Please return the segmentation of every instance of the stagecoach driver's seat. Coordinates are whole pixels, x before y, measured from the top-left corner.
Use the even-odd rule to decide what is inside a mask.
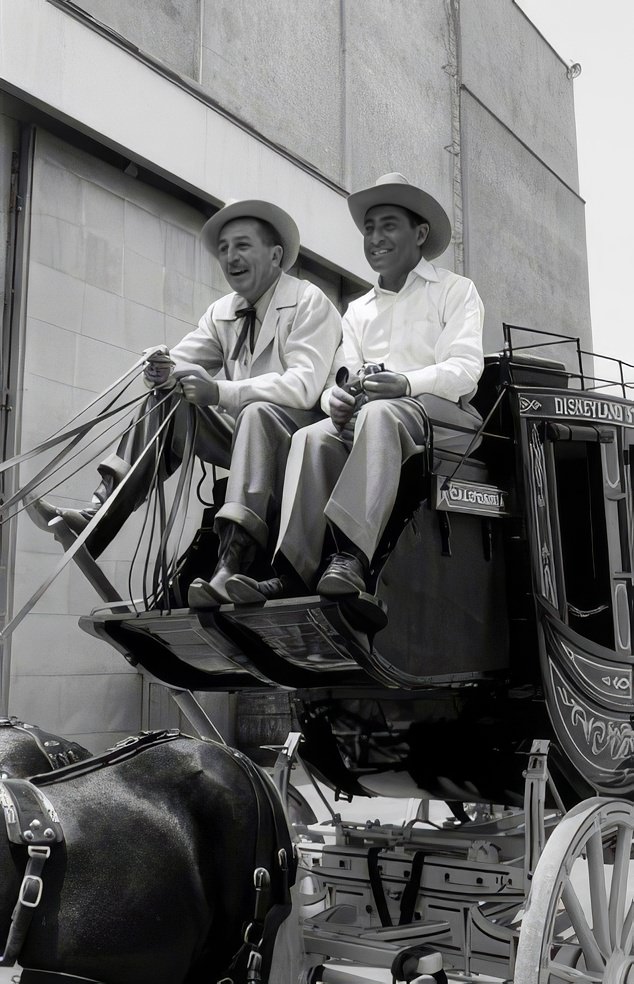
[[[227,582],[227,592],[235,603],[247,603],[297,592],[289,573],[305,588],[332,598],[358,596],[367,591],[371,562],[395,505],[403,463],[429,449],[431,426],[435,448],[463,453],[472,446],[482,419],[470,402],[483,368],[482,334],[483,306],[473,282],[431,262],[451,244],[451,226],[447,214],[435,198],[399,174],[388,174],[348,198],[351,216],[363,236],[365,257],[378,275],[378,285],[350,305],[343,319],[343,339],[321,404],[329,418],[301,429],[293,437],[287,464],[275,565],[280,577],[262,583],[238,574]],[[322,555],[328,527],[337,549],[323,570]],[[346,385],[344,367],[355,386]]]

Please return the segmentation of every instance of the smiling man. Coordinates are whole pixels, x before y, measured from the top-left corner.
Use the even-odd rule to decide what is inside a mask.
[[[346,367],[353,379],[368,362],[383,369],[363,378],[361,397],[336,384],[322,396],[322,405],[330,418],[298,431],[293,438],[285,481],[277,556],[279,569],[289,564],[307,586],[325,596],[351,596],[364,592],[371,561],[394,506],[403,462],[425,449],[432,424],[434,446],[461,452],[467,449],[482,419],[470,403],[483,367],[482,335],[483,307],[472,281],[430,263],[449,246],[452,228],[444,210],[432,196],[409,183],[402,175],[392,173],[347,199],[352,218],[362,234],[366,259],[379,276],[377,286],[350,305],[343,320],[343,340],[334,368]],[[259,583],[244,577],[231,578],[227,591],[236,602],[256,601],[257,596],[272,597],[288,589],[283,580]],[[329,524],[338,550],[319,579],[324,539]]]
[[[204,225],[202,239],[217,259],[233,292],[212,303],[194,330],[170,350],[171,366],[164,351],[162,359],[150,358],[145,369],[145,382],[152,389],[134,424],[113,455],[99,465],[102,481],[91,502],[82,509],[59,509],[42,499],[31,502],[29,512],[41,526],[60,514],[77,534],[83,530],[136,462],[143,458],[128,480],[129,494],[119,496],[87,542],[93,556],[98,556],[132,512],[145,500],[157,467],[154,447],[144,455],[143,450],[170,408],[178,405],[162,454],[159,473],[161,479],[174,472],[182,460],[187,433],[188,403],[196,407],[195,453],[203,460],[230,469],[225,503],[215,517],[220,546],[218,565],[210,582],[198,580],[190,586],[188,600],[191,607],[210,607],[228,600],[224,586],[228,576],[249,568],[259,546],[265,549],[276,534],[286,458],[294,431],[323,417],[318,404],[341,338],[341,319],[336,309],[317,286],[286,274],[298,257],[300,238],[296,223],[284,210],[263,200],[229,202]],[[159,403],[163,404],[157,414],[146,411]]]

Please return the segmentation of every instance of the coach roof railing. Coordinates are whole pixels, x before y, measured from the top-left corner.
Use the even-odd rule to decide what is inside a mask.
[[[634,389],[634,379],[628,381],[626,369],[634,376],[634,365],[616,357],[582,349],[580,337],[503,323],[504,353],[512,360],[516,353],[532,350],[541,350],[549,347],[569,345],[574,346],[578,371],[566,368],[558,368],[555,363],[549,370],[553,375],[561,375],[578,382],[582,390],[595,391],[612,387],[619,387],[622,397],[631,400]],[[585,359],[595,362],[599,360],[618,366],[618,374],[617,378],[597,375],[589,371]],[[540,340],[520,345],[514,344],[514,340],[520,332],[533,336],[539,336]],[[544,342],[544,337],[552,340]]]

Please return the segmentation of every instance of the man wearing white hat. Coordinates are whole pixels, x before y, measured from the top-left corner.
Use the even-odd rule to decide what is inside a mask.
[[[191,607],[209,607],[228,600],[223,584],[230,575],[249,568],[258,546],[266,549],[271,527],[276,528],[286,457],[294,431],[323,417],[318,405],[341,337],[341,318],[319,287],[286,274],[298,257],[300,238],[296,223],[283,209],[262,200],[229,202],[204,225],[202,239],[217,259],[233,292],[212,303],[196,327],[169,352],[173,367],[166,357],[146,363],[145,383],[153,388],[134,426],[122,440],[116,452],[98,466],[103,480],[89,505],[80,510],[58,509],[41,499],[31,503],[30,513],[40,524],[60,514],[76,532],[82,531],[142,454],[149,438],[157,429],[156,415],[147,415],[148,408],[165,399],[166,391],[175,390],[166,405],[181,401],[161,463],[161,478],[173,473],[183,457],[189,403],[197,406],[195,452],[204,460],[230,469],[225,503],[215,518],[220,541],[219,563],[210,582],[195,580],[187,596]],[[153,448],[131,475],[129,495],[121,495],[87,543],[94,557],[99,555],[131,513],[145,500],[155,471],[155,456]]]
[[[377,286],[350,305],[343,320],[343,340],[334,369],[345,366],[353,378],[368,362],[385,369],[363,378],[361,400],[339,385],[330,386],[323,395],[322,406],[330,417],[295,433],[288,459],[275,566],[282,570],[287,562],[307,586],[325,596],[350,596],[365,592],[370,564],[395,502],[403,462],[426,448],[428,421],[432,424],[434,446],[462,452],[468,447],[482,419],[469,403],[483,368],[482,334],[483,306],[472,281],[430,263],[451,243],[451,226],[445,211],[431,195],[412,185],[401,174],[387,174],[370,187],[350,195],[348,203],[353,220],[363,235],[366,258],[379,277]],[[228,594],[238,603],[286,593],[285,581],[258,582],[239,576],[228,582]],[[338,551],[318,580],[327,526],[332,532]]]

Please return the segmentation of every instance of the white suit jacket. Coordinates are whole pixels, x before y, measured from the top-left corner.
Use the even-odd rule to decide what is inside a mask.
[[[255,345],[250,367],[246,376],[244,367],[231,356],[242,326],[242,317],[236,315],[236,310],[245,306],[244,298],[235,293],[225,295],[213,303],[200,320],[198,327],[173,347],[170,354],[176,363],[192,363],[200,365],[217,378],[220,396],[219,406],[235,417],[246,404],[262,401],[299,409],[310,409],[316,406],[325,386],[334,357],[342,337],[341,318],[337,310],[320,289],[307,281],[302,281],[283,273],[280,277],[264,317]]]

